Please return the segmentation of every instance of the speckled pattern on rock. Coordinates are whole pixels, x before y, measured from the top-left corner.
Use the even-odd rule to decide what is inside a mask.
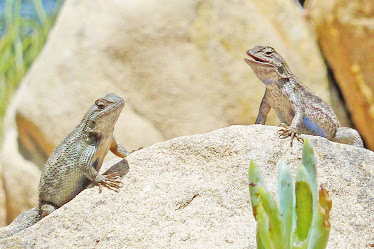
[[[249,163],[252,158],[257,162],[272,193],[276,196],[277,180],[277,164],[281,158],[285,159],[295,175],[297,165],[301,162],[302,145],[298,142],[291,148],[287,139],[279,139],[276,134],[278,128],[258,125],[250,126],[233,126],[205,134],[177,138],[145,148],[132,154],[127,158],[130,170],[123,178],[124,186],[119,193],[107,190],[99,195],[97,187],[85,190],[74,199],[32,227],[12,237],[0,242],[0,248],[255,248],[255,237],[256,223],[253,217],[250,204],[247,177]],[[304,136],[309,138],[316,152],[318,180],[330,192],[333,202],[331,217],[332,228],[328,249],[353,248],[369,248],[369,243],[373,242],[374,220],[373,190],[374,186],[374,152],[352,146],[334,143],[320,137]],[[119,160],[105,164],[106,169]]]

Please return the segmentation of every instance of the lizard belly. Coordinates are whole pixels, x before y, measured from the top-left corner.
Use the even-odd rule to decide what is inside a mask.
[[[276,91],[271,91],[273,92],[269,92],[269,97],[267,98],[272,109],[274,109],[280,122],[289,125],[291,125],[294,115],[294,113],[292,109],[288,99]]]
[[[102,138],[103,142],[99,144],[97,144],[97,151],[98,151],[93,158],[92,161],[93,162],[92,167],[93,167],[99,172],[103,163],[104,159],[106,155],[110,149],[111,143],[111,139],[103,139]]]
[[[308,97],[305,105],[309,107],[305,109],[305,115],[303,119],[303,123],[300,127],[303,129],[302,133],[320,136],[329,139],[335,134],[336,130],[340,125],[338,120],[333,111],[326,103],[321,100],[316,105],[316,101],[311,101]]]
[[[327,138],[328,136],[326,130],[323,129],[320,125],[309,118],[308,117],[304,117],[303,122],[303,124],[304,128],[308,131],[306,131],[301,132],[303,133],[309,134],[316,135]]]
[[[319,124],[308,117],[304,117],[303,119],[303,123],[298,127],[299,132],[303,134],[317,135],[323,137],[328,138],[329,136],[328,132],[319,125]],[[291,110],[288,111],[286,108],[286,111],[276,111],[276,113],[281,123],[284,123],[288,125],[291,125],[294,117],[295,115],[293,111]]]
[[[286,106],[288,108],[281,108],[279,104],[279,106],[272,107],[275,111],[279,120],[281,123],[285,123],[287,125],[291,125],[292,121],[294,117],[294,113],[288,103],[282,102],[284,103],[281,103],[282,106]]]
[[[316,135],[322,137],[329,138],[335,133],[336,127],[340,125],[333,121],[334,119],[327,115],[323,115],[324,112],[314,111],[318,108],[314,107],[312,112],[306,112],[301,124],[298,125],[298,132],[302,134]],[[295,113],[286,99],[279,98],[279,100],[272,103],[272,108],[274,108],[279,119],[283,123],[287,125],[291,125],[295,115]],[[309,103],[310,106],[313,106],[313,103]],[[318,113],[322,113],[322,115],[317,115]]]
[[[288,124],[286,125],[291,125],[294,115],[291,113],[286,112],[276,111],[277,116],[280,122],[283,123]]]

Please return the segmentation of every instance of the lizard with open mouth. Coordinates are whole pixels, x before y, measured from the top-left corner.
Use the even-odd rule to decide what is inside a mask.
[[[258,124],[265,124],[266,118],[271,108],[274,109],[281,123],[281,129],[279,132],[281,138],[291,137],[291,147],[294,138],[303,143],[303,139],[299,134],[305,134],[321,136],[338,143],[349,144],[360,147],[364,147],[363,142],[358,132],[354,129],[347,127],[341,127],[338,119],[330,106],[305,86],[301,82],[291,71],[282,56],[271,47],[267,46],[257,46],[247,51],[248,57],[244,60],[252,69],[258,78],[264,83],[266,90],[260,105],[258,116],[255,123]]]

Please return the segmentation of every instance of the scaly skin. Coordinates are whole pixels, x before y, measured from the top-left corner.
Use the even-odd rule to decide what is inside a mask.
[[[91,183],[98,185],[100,193],[103,186],[113,190],[118,191],[122,184],[120,180],[119,174],[115,173],[104,175],[98,173],[103,162],[104,158],[109,150],[118,156],[124,158],[130,154],[121,145],[117,143],[113,135],[114,126],[125,104],[124,100],[120,97],[114,94],[109,94],[102,98],[95,101],[95,104],[88,110],[79,124],[64,140],[53,152],[46,163],[42,172],[39,187],[39,203],[38,207],[25,212],[19,216],[7,227],[0,229],[0,239],[14,234],[34,224],[60,207],[72,199],[83,190]]]
[[[248,58],[245,58],[245,62],[252,68],[258,78],[265,84],[266,90],[260,106],[256,124],[265,124],[267,115],[271,108],[275,110],[281,123],[280,137],[283,138],[291,137],[291,147],[294,138],[300,141],[304,141],[299,134],[307,134],[320,136],[336,142],[354,145],[354,146],[363,147],[363,142],[358,132],[351,128],[341,126],[335,114],[329,105],[303,85],[291,71],[286,62],[274,49],[268,46],[257,46],[247,51]]]

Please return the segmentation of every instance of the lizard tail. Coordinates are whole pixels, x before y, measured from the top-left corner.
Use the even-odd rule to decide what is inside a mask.
[[[364,148],[363,140],[357,130],[347,127],[338,127],[334,136],[331,140],[336,142],[353,145],[355,146]]]
[[[41,218],[41,217],[38,212],[38,208],[36,207],[24,212],[17,217],[12,223],[5,227],[0,228],[0,240],[6,238],[15,234],[33,225],[38,222]]]

